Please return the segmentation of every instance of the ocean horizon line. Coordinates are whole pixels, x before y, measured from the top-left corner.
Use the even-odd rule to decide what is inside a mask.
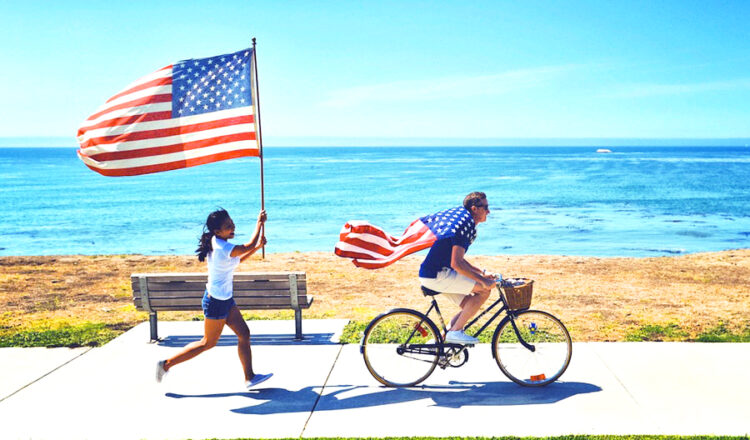
[[[373,137],[363,136],[359,137],[347,136],[265,136],[264,147],[276,148],[365,147],[512,147],[648,147],[750,147],[750,137],[722,138],[634,138],[602,137],[518,138],[502,137],[482,138],[460,137]],[[75,137],[59,136],[0,136],[0,148],[78,148]]]
[[[492,253],[482,252],[472,253],[468,256],[473,258],[482,257],[554,257],[600,259],[634,259],[675,258],[705,254],[714,254],[727,253],[750,250],[747,246],[742,246],[717,250],[675,251],[669,251],[662,255],[604,255],[592,254],[531,252],[527,253],[498,252]],[[140,257],[170,256],[175,257],[196,257],[196,253],[157,253],[125,252],[123,253],[80,253],[58,254],[0,254],[0,258],[51,258],[74,257],[125,257],[129,256]],[[324,254],[337,257],[343,260],[351,260],[351,258],[337,256],[333,250],[296,250],[270,251],[266,249],[265,255],[292,255],[315,254]],[[424,258],[428,250],[422,250],[408,255],[402,258]]]

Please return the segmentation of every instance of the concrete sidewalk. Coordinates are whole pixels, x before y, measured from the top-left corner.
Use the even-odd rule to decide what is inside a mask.
[[[255,370],[274,373],[274,377],[251,392],[244,390],[241,369],[236,353],[236,337],[227,329],[216,348],[172,370],[161,385],[154,382],[154,364],[202,335],[202,322],[160,322],[161,344],[148,344],[148,323],[141,324],[103,347],[92,349],[0,349],[0,439],[156,439],[264,437],[407,436],[421,435],[450,436],[531,436],[577,434],[701,434],[746,435],[750,430],[750,378],[746,373],[750,360],[750,344],[644,343],[575,343],[572,363],[559,382],[535,390],[514,385],[498,369],[486,344],[473,348],[470,361],[460,369],[436,370],[423,386],[405,389],[382,388],[367,372],[357,345],[338,345],[337,338],[346,320],[304,320],[303,327],[308,339],[303,343],[293,342],[294,321],[250,321]]]

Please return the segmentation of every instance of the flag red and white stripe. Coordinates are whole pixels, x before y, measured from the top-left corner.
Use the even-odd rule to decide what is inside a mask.
[[[409,225],[401,237],[396,238],[388,234],[382,229],[363,221],[350,221],[345,224],[340,233],[339,241],[335,247],[335,254],[342,257],[351,258],[356,266],[369,269],[375,269],[385,267],[408,255],[429,247],[436,241],[436,237],[433,233],[421,220],[417,219]]]
[[[245,156],[260,156],[260,151],[256,133],[254,106],[249,92],[247,105],[185,116],[179,116],[179,109],[174,109],[173,80],[173,64],[140,79],[112,97],[82,124],[78,132],[79,147],[78,156],[89,168],[105,176],[128,176],[152,173],[188,167]],[[246,78],[248,90],[251,79]]]

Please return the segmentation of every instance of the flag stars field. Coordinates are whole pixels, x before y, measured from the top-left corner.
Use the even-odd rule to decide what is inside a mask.
[[[260,147],[256,138],[254,92],[250,81],[254,59],[252,50],[246,50],[230,55],[181,61],[143,77],[109,100],[81,125],[78,134],[80,146],[79,157],[92,169],[107,176],[127,176],[165,171],[245,156],[260,156]]]

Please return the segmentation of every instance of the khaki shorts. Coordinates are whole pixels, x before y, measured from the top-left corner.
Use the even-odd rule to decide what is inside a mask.
[[[476,284],[474,280],[458,273],[454,270],[450,268],[444,268],[438,273],[436,278],[419,278],[422,286],[441,293],[450,299],[456,304],[460,306],[462,301],[471,294]]]

